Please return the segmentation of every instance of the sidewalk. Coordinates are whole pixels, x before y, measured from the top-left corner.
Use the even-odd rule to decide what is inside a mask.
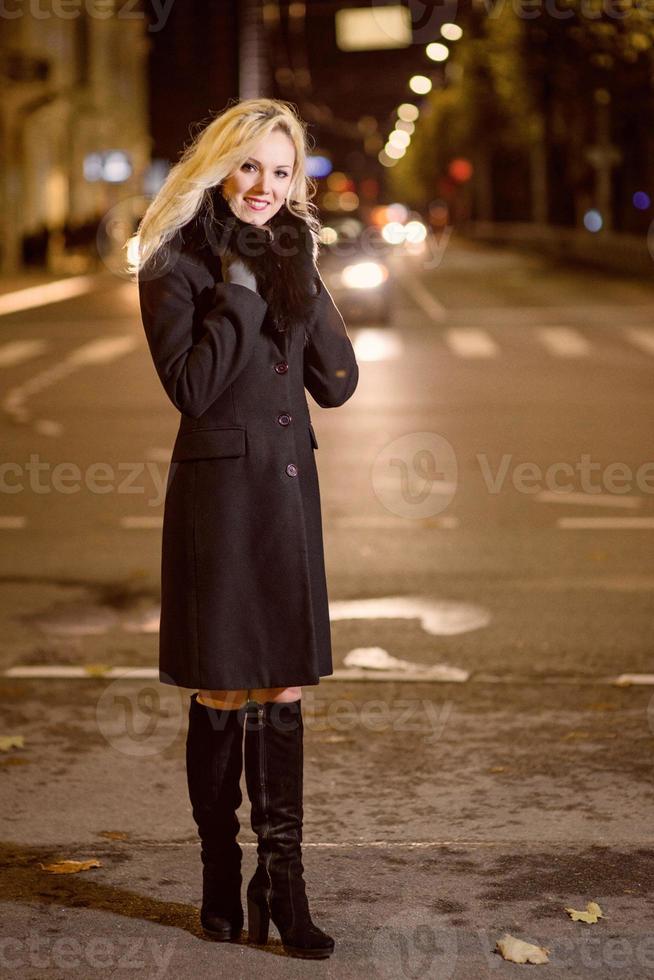
[[[470,682],[466,684],[334,683],[304,689],[305,750],[304,845],[307,891],[315,921],[336,938],[335,955],[318,965],[287,957],[273,925],[267,948],[248,947],[246,931],[238,944],[211,943],[201,933],[198,912],[201,896],[199,848],[187,798],[184,753],[188,693],[148,681],[3,681],[3,734],[24,734],[24,747],[1,754],[6,799],[3,835],[3,977],[33,975],[80,977],[132,977],[223,976],[246,980],[263,970],[269,978],[323,975],[342,978],[419,976],[460,980],[518,976],[534,966],[505,962],[493,947],[505,932],[549,949],[549,962],[538,971],[544,977],[643,980],[654,975],[654,932],[651,926],[654,862],[651,840],[651,691],[548,680],[535,684]],[[244,891],[257,859],[244,779],[240,839],[244,854]],[[62,859],[98,859],[102,866],[72,875],[49,875],[38,864]],[[605,917],[595,924],[573,922],[564,908],[585,909],[587,901],[598,902]]]
[[[471,221],[461,228],[462,237],[489,243],[524,248],[564,261],[578,262],[617,274],[640,277],[651,283],[654,275],[654,236],[638,235],[603,230],[598,233],[590,233],[584,229],[550,225],[541,225],[525,222],[499,222]]]

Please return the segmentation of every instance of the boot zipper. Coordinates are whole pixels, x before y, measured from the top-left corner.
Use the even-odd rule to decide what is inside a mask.
[[[263,732],[263,723],[264,705],[260,704],[257,709],[258,715],[259,729],[258,734],[259,740],[259,753],[260,775],[261,797],[265,830],[263,834],[265,844],[268,843],[269,818],[267,797],[265,780],[264,751],[265,742]],[[265,900],[269,903],[272,884],[272,880],[270,875],[269,866],[271,856],[269,847],[264,846],[264,868],[266,869],[268,893]]]

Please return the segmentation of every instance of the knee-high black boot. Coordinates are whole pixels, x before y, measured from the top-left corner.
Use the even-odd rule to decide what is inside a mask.
[[[201,922],[206,933],[214,939],[223,941],[239,938],[244,922],[241,894],[241,863],[242,851],[237,840],[240,825],[236,812],[242,801],[240,779],[243,767],[243,729],[245,717],[245,707],[221,710],[203,705],[194,693],[191,697],[186,753],[187,775],[190,800],[201,843],[201,856],[203,868],[203,894]]]
[[[245,724],[245,763],[246,785],[251,804],[251,825],[258,838],[258,866],[247,888],[249,941],[258,944],[266,944],[268,937],[269,921],[271,917],[280,934],[284,948],[290,954],[305,958],[326,958],[334,951],[334,940],[312,922],[306,893],[301,852],[303,809],[303,723],[300,699],[288,702],[263,702],[250,712]]]

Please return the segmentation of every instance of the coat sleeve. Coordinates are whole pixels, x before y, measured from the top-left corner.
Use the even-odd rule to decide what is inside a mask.
[[[316,313],[312,318],[309,341],[304,350],[304,385],[320,407],[338,407],[350,398],[358,384],[359,370],[352,345],[342,317],[321,277],[317,275],[318,294],[316,300]]]
[[[194,344],[192,334],[195,309],[192,289],[183,259],[179,259],[163,275],[151,276],[146,273],[138,282],[141,316],[152,358],[159,378],[169,398],[179,411],[195,419],[199,418],[222,393],[244,368],[253,352],[268,305],[259,294],[242,285],[222,282],[215,285],[214,304],[204,316],[201,335]]]

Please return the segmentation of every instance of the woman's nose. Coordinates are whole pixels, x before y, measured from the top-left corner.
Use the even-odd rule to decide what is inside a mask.
[[[271,188],[272,184],[270,175],[261,174],[259,180],[255,187],[255,191],[263,195],[270,195]]]

